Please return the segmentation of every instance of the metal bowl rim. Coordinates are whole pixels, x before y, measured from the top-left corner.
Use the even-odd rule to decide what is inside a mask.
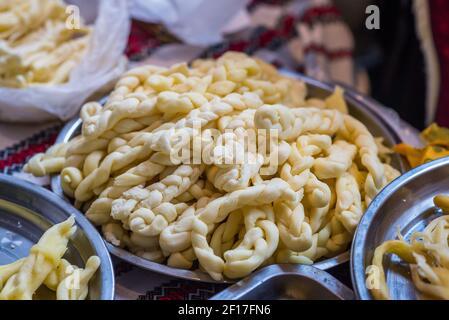
[[[261,277],[265,283],[265,281],[275,281],[280,277],[289,276],[307,278],[317,283],[320,283],[324,289],[340,300],[353,300],[353,291],[334,276],[326,271],[317,268],[312,265],[296,264],[272,264],[255,271],[249,276],[243,279],[241,279],[236,283],[211,297],[211,300],[222,300],[228,298],[228,297],[237,295],[237,299],[254,290],[257,290],[257,287],[261,285]],[[332,288],[333,285],[337,288]]]
[[[421,165],[405,173],[394,180],[381,191],[373,200],[362,217],[357,227],[352,243],[350,252],[350,262],[351,278],[356,299],[371,300],[372,298],[365,286],[365,275],[364,262],[366,253],[364,248],[366,243],[366,238],[369,231],[372,226],[372,223],[376,215],[380,214],[379,208],[398,190],[409,182],[417,177],[439,168],[449,165],[449,157],[445,157]]]
[[[135,255],[121,248],[116,247],[106,242],[109,252],[115,256],[127,262],[147,270],[183,279],[206,282],[218,282],[209,277],[205,272],[179,269],[153,262]],[[401,142],[400,137],[396,130],[381,117],[376,111],[376,106],[382,106],[380,103],[345,86],[345,98],[352,104],[362,108],[375,118],[389,133],[397,143]],[[302,80],[309,86],[314,86],[322,90],[332,91],[337,84],[323,82],[301,74],[284,70],[282,72],[288,76]],[[55,143],[61,143],[69,141],[72,135],[81,125],[82,121],[79,117],[75,117],[64,125],[56,139]],[[344,263],[350,261],[350,252],[349,250],[334,257],[323,260],[313,264],[314,267],[322,270],[326,270]],[[59,196],[70,202],[63,193],[59,183],[59,175],[54,175],[51,179],[51,189]],[[407,169],[404,161],[400,159],[401,168],[398,169],[403,172]],[[227,282],[232,283],[236,281],[225,280],[220,283]],[[103,97],[100,101],[100,103],[105,101],[107,97]]]
[[[41,187],[24,180],[14,179],[11,176],[0,174],[0,184],[12,185],[19,188],[24,192],[40,198],[59,208],[63,213],[67,214],[67,218],[72,215],[75,217],[77,227],[79,227],[84,233],[90,244],[94,250],[96,255],[100,258],[101,282],[102,285],[101,290],[100,300],[114,300],[115,288],[115,280],[113,267],[110,255],[100,234],[87,219],[84,215],[67,202],[61,200],[61,198],[55,194]]]

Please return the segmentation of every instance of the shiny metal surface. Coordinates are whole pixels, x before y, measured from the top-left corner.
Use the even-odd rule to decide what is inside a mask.
[[[0,265],[10,263],[28,255],[30,249],[40,238],[46,229],[67,219],[71,215],[75,216],[77,228],[76,233],[69,243],[68,250],[64,257],[70,262],[79,266],[84,266],[88,258],[93,255],[99,256],[101,264],[95,276],[90,282],[89,299],[96,300],[113,300],[115,280],[110,256],[100,235],[85,217],[70,205],[51,192],[43,188],[10,176],[0,175]],[[36,298],[45,299],[54,298],[54,293],[45,288],[41,288],[36,294]]]
[[[433,197],[439,193],[449,194],[449,157],[436,160],[415,168],[398,178],[386,187],[373,201],[360,221],[353,241],[351,255],[351,274],[355,293],[358,299],[373,299],[365,284],[365,271],[367,266],[371,264],[374,251],[377,246],[388,240],[396,239],[397,230],[398,226],[402,234],[406,239],[414,232],[420,231],[433,219],[440,213],[433,206]],[[387,284],[390,290],[391,299],[406,300],[417,298],[416,292],[409,275],[409,270],[406,263],[399,263],[400,259],[395,256],[384,257],[384,262]]]
[[[367,99],[359,94],[347,88],[345,90],[345,98],[347,102],[350,114],[363,122],[374,136],[383,137],[384,141],[387,146],[392,146],[400,142],[399,134],[394,128],[390,126],[375,112],[377,103]],[[146,260],[135,255],[123,249],[114,247],[108,244],[107,246],[112,254],[130,263],[145,269],[180,278],[199,281],[214,282],[207,274],[199,271],[190,271],[173,268]],[[324,98],[331,94],[334,89],[333,85],[324,83],[298,74],[284,71],[285,74],[302,80],[307,84],[309,96],[313,97]],[[82,120],[78,118],[68,122],[57,137],[56,143],[67,142],[80,133]],[[319,269],[326,270],[349,260],[349,252],[345,252],[335,257],[316,262],[314,266]],[[392,165],[401,172],[405,172],[408,168],[406,164],[399,155],[392,155]],[[51,181],[51,189],[58,195],[66,199],[61,188],[59,175],[54,175]]]
[[[232,283],[236,281],[234,280],[225,279],[221,281],[217,281],[213,279],[206,273],[199,270],[190,270],[175,268],[171,267],[167,265],[158,263],[145,259],[133,254],[126,250],[115,246],[105,240],[106,246],[111,254],[131,264],[139,267],[143,269],[166,275],[172,276],[178,278],[192,281],[196,281],[212,283]]]
[[[335,278],[326,272],[310,266],[304,265],[294,265],[284,264],[282,265],[272,265],[264,268],[256,272],[212,297],[211,300],[316,300],[350,300],[354,299],[353,292]]]

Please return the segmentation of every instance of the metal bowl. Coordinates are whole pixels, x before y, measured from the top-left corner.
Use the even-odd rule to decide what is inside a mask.
[[[53,225],[61,222],[73,215],[76,221],[77,230],[70,242],[64,258],[77,266],[84,266],[89,257],[96,255],[100,258],[101,264],[96,274],[89,284],[89,300],[114,300],[114,274],[110,256],[100,235],[86,218],[78,211],[51,192],[43,188],[10,176],[0,175],[0,265],[8,264],[28,255],[30,249],[40,238],[45,231]],[[54,293],[42,286],[34,296],[38,299],[49,299],[54,298]]]
[[[328,273],[314,267],[305,265],[280,264],[268,266],[256,272],[212,297],[211,300],[353,300],[354,296],[353,292],[339,281]]]
[[[396,239],[397,230],[398,226],[402,235],[407,239],[414,232],[423,230],[425,226],[439,214],[433,203],[433,197],[439,193],[449,194],[449,156],[420,166],[399,177],[380,192],[370,205],[359,224],[353,241],[351,253],[351,273],[354,290],[358,299],[374,299],[365,285],[365,270],[371,263],[375,248],[388,240]],[[417,298],[416,290],[410,278],[408,265],[400,262],[398,256],[392,255],[384,258],[384,265],[387,284],[390,290],[390,298],[397,300],[409,300]]]
[[[400,133],[386,122],[383,119],[376,111],[378,104],[374,100],[368,99],[353,90],[345,88],[345,98],[351,115],[363,122],[374,136],[383,137],[386,145],[390,147],[401,142]],[[175,277],[191,280],[209,282],[216,282],[211,278],[205,272],[184,270],[170,267],[141,258],[123,249],[114,246],[108,243],[107,246],[112,254],[130,263],[145,269]],[[282,72],[287,75],[304,81],[307,85],[308,91],[308,95],[312,97],[323,98],[328,96],[334,91],[335,85],[324,83],[308,77],[294,73],[288,72]],[[67,142],[73,138],[81,132],[81,119],[77,118],[68,122],[57,137],[56,143]],[[326,270],[343,263],[349,261],[349,251],[331,258],[322,260],[315,263],[314,267],[322,270]],[[400,156],[396,154],[392,156],[392,165],[401,172],[405,172],[409,168]],[[51,188],[55,193],[69,201],[64,195],[61,187],[59,175],[54,175],[51,181]],[[224,281],[227,282],[235,282],[233,281]]]

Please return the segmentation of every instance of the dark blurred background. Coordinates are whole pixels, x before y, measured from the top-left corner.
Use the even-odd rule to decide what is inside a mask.
[[[345,20],[351,28],[355,38],[356,65],[364,68],[368,71],[371,82],[371,94],[375,99],[396,110],[403,119],[420,129],[424,128],[425,112],[425,72],[423,56],[420,48],[420,44],[416,35],[415,24],[412,6],[412,0],[358,0],[354,1],[342,0],[334,0]],[[380,30],[368,30],[365,26],[365,20],[367,16],[365,12],[366,6],[376,4],[380,10]]]

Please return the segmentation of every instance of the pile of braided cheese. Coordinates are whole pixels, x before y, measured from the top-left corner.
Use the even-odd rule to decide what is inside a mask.
[[[0,4],[0,86],[19,88],[40,85],[52,85],[64,83],[68,80],[70,73],[87,51],[91,32],[91,28],[83,25],[81,20],[79,26],[68,27],[66,23],[70,17],[66,14],[66,5],[60,0],[2,0]]]
[[[95,274],[100,264],[100,259],[96,256],[92,256],[87,260],[85,268],[81,269],[62,258],[66,251],[69,239],[75,233],[76,229],[74,225],[75,219],[72,217],[63,222],[55,225],[46,231],[36,245],[31,248],[28,256],[10,264],[0,266],[0,300],[32,300],[35,293],[42,285],[55,292],[57,300],[84,300],[88,294],[88,284],[90,280]]]
[[[384,161],[378,143],[363,124],[348,114],[342,90],[338,89],[327,99],[306,99],[307,91],[304,82],[281,76],[273,66],[240,53],[228,52],[216,60],[195,60],[190,68],[184,63],[165,68],[147,65],[132,69],[122,76],[103,108],[98,102],[89,102],[81,109],[82,133],[67,143],[55,145],[45,153],[34,156],[24,169],[38,176],[60,172],[63,190],[95,225],[101,226],[104,237],[114,245],[123,247],[144,258],[179,268],[190,269],[197,265],[215,279],[244,277],[261,266],[272,263],[295,263],[310,264],[323,257],[332,257],[346,250],[364,210],[376,194],[399,173]],[[192,154],[201,149],[201,162],[195,162],[188,156],[172,157],[187,148]],[[269,132],[254,138],[257,147],[244,143],[247,132]]]
[[[367,283],[374,298],[381,300],[386,300],[390,298],[388,287],[387,287],[383,261],[384,256],[388,254],[395,254],[410,265],[411,279],[413,283],[423,298],[438,299],[449,300],[449,196],[445,195],[439,195],[434,198],[434,205],[443,211],[443,215],[431,221],[423,231],[413,233],[408,242],[398,233],[398,240],[390,240],[385,242],[376,248],[371,265],[367,269]]]

